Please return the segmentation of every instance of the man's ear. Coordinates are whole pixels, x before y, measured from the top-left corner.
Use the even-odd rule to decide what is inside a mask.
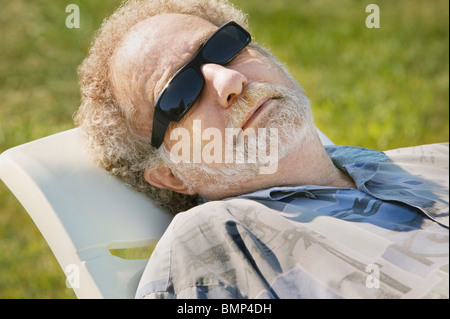
[[[148,167],[144,172],[144,177],[147,182],[152,185],[159,188],[169,189],[176,192],[189,195],[196,195],[196,192],[190,188],[182,181],[176,177],[168,167],[160,165],[156,168]]]

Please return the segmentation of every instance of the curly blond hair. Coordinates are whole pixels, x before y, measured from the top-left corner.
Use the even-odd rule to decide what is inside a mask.
[[[137,106],[132,106],[131,112],[125,112],[114,95],[110,75],[109,62],[115,50],[129,30],[139,22],[156,15],[166,13],[179,13],[197,16],[219,26],[231,20],[235,21],[243,26],[248,27],[246,15],[232,6],[227,0],[130,0],[125,2],[108,18],[103,23],[95,35],[87,56],[80,66],[78,72],[80,81],[81,99],[81,104],[74,118],[86,138],[89,152],[97,164],[118,177],[135,189],[146,194],[163,208],[174,214],[188,209],[196,205],[197,200],[195,196],[183,195],[170,190],[157,188],[149,184],[144,178],[144,172],[147,167],[155,167],[163,162],[158,151],[150,146],[151,137],[138,131],[136,123],[136,114]]]

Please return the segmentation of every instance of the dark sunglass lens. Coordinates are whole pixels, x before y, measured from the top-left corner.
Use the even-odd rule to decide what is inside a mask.
[[[193,68],[187,68],[179,73],[174,80],[170,83],[160,101],[159,105],[161,109],[168,117],[171,121],[178,121],[184,113],[184,111],[194,103],[202,89],[203,85],[203,79]]]
[[[204,58],[212,62],[219,64],[223,64],[227,62],[231,59],[241,50],[246,46],[249,41],[248,36],[237,27],[232,25],[226,27],[213,36],[204,48],[203,55]]]

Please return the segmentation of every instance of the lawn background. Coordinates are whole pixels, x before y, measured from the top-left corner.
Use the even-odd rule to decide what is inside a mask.
[[[311,100],[317,126],[337,144],[362,146],[382,150],[405,146],[449,141],[449,0],[385,0],[381,1],[339,0],[231,0],[249,14],[251,30],[256,41],[267,46],[280,58],[303,87]],[[76,70],[86,53],[94,31],[121,1],[58,0],[53,1],[35,0],[0,0],[0,152],[17,145],[74,127],[72,117],[80,101]],[[74,298],[73,292],[65,286],[65,277],[47,245],[25,211],[5,186],[0,181],[0,298]],[[365,7],[371,3],[377,3],[380,9],[380,29],[368,29],[365,24],[366,16]],[[72,3],[79,5],[81,25],[79,29],[66,28],[66,6]]]

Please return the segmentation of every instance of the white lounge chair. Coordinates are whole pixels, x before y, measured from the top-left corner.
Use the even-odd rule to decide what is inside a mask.
[[[78,129],[72,129],[9,149],[0,155],[0,177],[25,208],[44,237],[65,273],[78,298],[133,298],[142,273],[147,263],[147,259],[131,260],[120,258],[111,254],[110,249],[134,248],[154,244],[161,236],[171,221],[171,216],[157,207],[145,196],[133,190],[94,164],[83,148],[83,143]],[[320,130],[320,136],[324,144],[333,144]]]

